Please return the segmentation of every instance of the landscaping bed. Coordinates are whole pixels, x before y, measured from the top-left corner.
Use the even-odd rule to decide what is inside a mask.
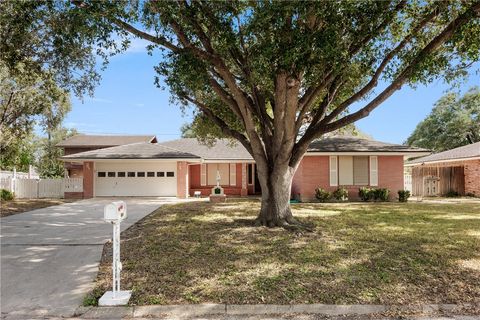
[[[278,228],[253,227],[253,220],[258,212],[260,204],[258,200],[230,200],[225,204],[197,202],[163,206],[122,233],[122,289],[133,290],[131,305],[158,304],[217,303],[242,304],[283,304],[306,303],[345,304],[377,304],[480,303],[480,204],[374,203],[292,204],[294,215],[304,222],[314,225],[314,232],[297,233]],[[96,299],[111,286],[111,245],[105,245],[95,291],[85,300],[85,304],[95,304]]]
[[[33,210],[52,206],[76,201],[77,200],[71,199],[15,199],[6,201],[2,200],[0,208],[0,217],[4,217],[16,214]]]

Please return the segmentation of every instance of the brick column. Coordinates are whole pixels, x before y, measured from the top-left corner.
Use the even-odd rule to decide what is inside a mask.
[[[177,197],[183,199],[188,197],[189,182],[188,175],[188,167],[187,162],[183,161],[178,161],[177,164]]]
[[[84,162],[83,167],[83,197],[84,199],[93,198],[94,196],[94,162]]]
[[[476,196],[480,196],[480,160],[472,160],[470,161],[465,161],[464,171],[465,179],[465,194],[472,194]]]

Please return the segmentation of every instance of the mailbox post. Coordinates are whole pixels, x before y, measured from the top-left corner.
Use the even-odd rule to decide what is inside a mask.
[[[131,291],[120,291],[120,274],[122,269],[122,265],[120,259],[120,223],[127,218],[127,209],[125,201],[117,201],[107,204],[104,208],[104,221],[113,224],[113,254],[112,269],[113,279],[112,291],[107,291],[99,300],[99,306],[107,306],[126,305],[131,297]]]

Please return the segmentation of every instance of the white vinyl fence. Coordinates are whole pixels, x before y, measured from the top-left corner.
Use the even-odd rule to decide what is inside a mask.
[[[404,189],[409,191],[412,192],[412,175],[410,174],[405,174],[404,177]]]
[[[63,198],[65,192],[83,192],[83,178],[68,178],[46,179],[15,179],[11,178],[0,178],[0,188],[9,190],[14,193],[16,198]]]

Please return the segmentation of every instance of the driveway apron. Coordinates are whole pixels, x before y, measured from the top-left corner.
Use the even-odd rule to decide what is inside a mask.
[[[1,294],[0,309],[3,315],[41,315],[72,316],[77,307],[82,304],[82,300],[86,293],[93,288],[104,243],[112,238],[112,226],[103,221],[103,206],[113,199],[95,198],[36,210],[7,217],[0,219],[1,267]],[[173,198],[127,198],[128,219],[122,222],[122,231],[150,213],[165,203],[174,203],[180,201]]]

